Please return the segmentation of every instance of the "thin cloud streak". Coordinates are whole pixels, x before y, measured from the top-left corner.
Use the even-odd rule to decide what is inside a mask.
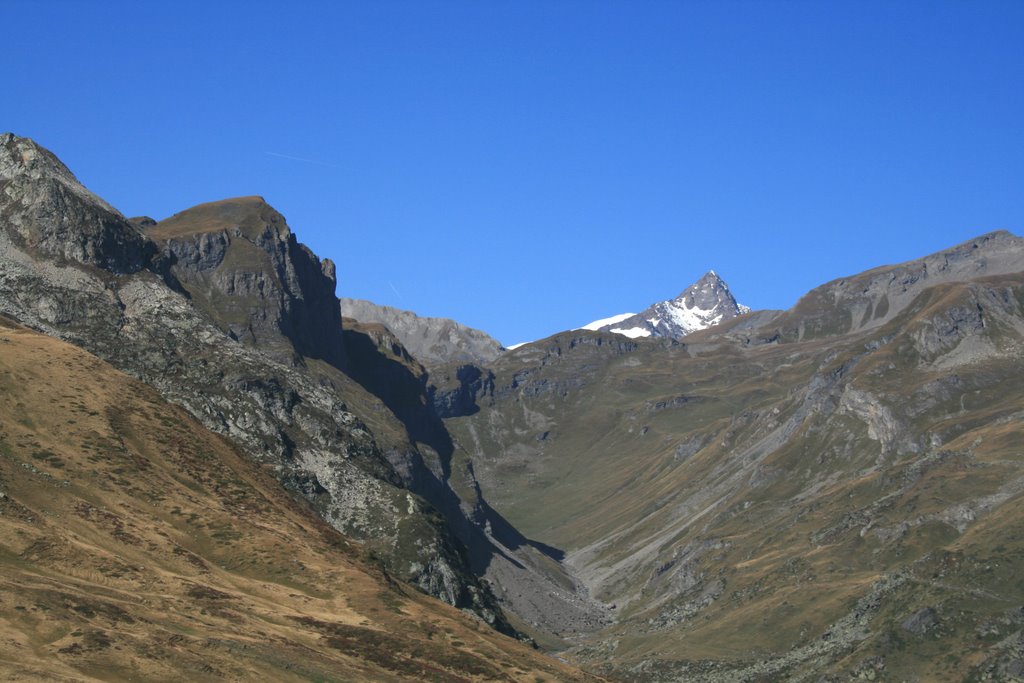
[[[391,281],[388,281],[388,284],[392,290],[398,297],[400,301],[402,301],[403,305],[405,305],[405,300]]]
[[[335,168],[342,168],[339,165],[327,162],[280,153],[268,151],[264,151],[264,154],[275,157],[290,160]]]

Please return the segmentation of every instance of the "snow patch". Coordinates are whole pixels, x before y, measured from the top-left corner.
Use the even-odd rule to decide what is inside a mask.
[[[626,336],[630,338],[647,337],[651,335],[651,331],[642,327],[633,327],[635,328],[624,329],[618,328],[609,330],[611,332]]]
[[[720,312],[716,314],[715,309],[703,309],[697,306],[691,308],[686,306],[685,302],[674,302],[668,302],[666,312],[673,323],[688,333],[712,326],[720,322],[723,316]]]
[[[635,315],[634,313],[625,313],[594,321],[582,327],[576,329],[597,331],[602,327],[620,322]]]

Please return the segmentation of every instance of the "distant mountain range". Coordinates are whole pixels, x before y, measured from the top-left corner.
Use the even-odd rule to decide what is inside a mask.
[[[607,331],[633,338],[644,337],[666,337],[677,339],[724,322],[750,311],[748,307],[738,304],[725,281],[719,277],[715,271],[711,270],[673,299],[653,304],[639,314],[625,313],[594,321],[579,329]]]
[[[468,327],[448,318],[422,317],[413,312],[358,299],[340,298],[342,317],[365,323],[378,323],[388,328],[418,361],[431,368],[450,363],[470,363],[486,365],[497,359],[504,351],[517,349],[527,343],[514,344],[506,348],[484,331]],[[639,314],[625,313],[592,322],[578,329],[608,331],[631,338],[646,337],[665,337],[677,339],[724,322],[750,311],[748,307],[738,304],[725,281],[713,269],[672,299],[655,303]]]
[[[504,349],[499,342],[484,332],[461,324],[451,319],[420,316],[412,312],[359,299],[340,298],[341,316],[365,323],[381,323],[399,338],[404,346],[417,360],[428,366],[451,362],[463,362],[487,364],[496,359]]]

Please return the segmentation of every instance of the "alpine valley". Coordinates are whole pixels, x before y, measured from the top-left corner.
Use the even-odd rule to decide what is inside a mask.
[[[80,184],[55,155],[28,139],[5,133],[0,139],[0,668],[9,680],[580,681],[1024,681],[1024,254],[1024,238],[996,231],[915,261],[837,279],[812,290],[788,311],[749,311],[713,270],[673,299],[509,350],[484,333],[449,321],[335,296],[335,265],[301,245],[283,216],[258,196],[203,203],[165,219],[127,218]]]

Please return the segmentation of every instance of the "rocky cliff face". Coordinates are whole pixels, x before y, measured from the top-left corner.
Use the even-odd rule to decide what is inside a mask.
[[[122,215],[82,186],[71,172],[51,153],[28,140],[7,133],[0,136],[0,218],[8,238],[25,251],[58,261],[92,265],[114,273],[134,273],[144,268],[157,251]]]
[[[230,438],[252,457],[270,468],[284,485],[303,498],[332,526],[365,543],[395,574],[452,604],[472,609],[494,625],[509,630],[489,590],[471,573],[466,552],[432,504],[412,492],[392,462],[416,463],[421,456],[401,423],[378,399],[338,369],[339,350],[328,345],[341,342],[337,299],[326,300],[333,287],[333,270],[299,245],[274,210],[254,199],[198,207],[156,227],[155,242],[82,187],[55,158],[30,140],[5,136],[0,151],[0,313],[86,349],[156,388],[165,398],[184,407],[205,426]],[[374,418],[373,433],[356,411]],[[319,315],[327,322],[324,330],[314,330]]]
[[[379,323],[384,325],[396,335],[417,360],[431,367],[453,362],[486,365],[498,357],[504,349],[500,343],[482,331],[467,327],[455,321],[444,318],[421,317],[412,312],[375,304],[364,300],[341,298],[341,315],[366,323]]]
[[[324,360],[339,367],[344,366],[340,319],[335,292],[335,265],[328,259],[321,260],[297,240],[283,217],[260,197],[243,197],[198,205],[146,228],[146,234],[174,259],[172,271],[200,308],[211,315],[231,337],[269,352],[279,359],[287,359],[293,355]]]

